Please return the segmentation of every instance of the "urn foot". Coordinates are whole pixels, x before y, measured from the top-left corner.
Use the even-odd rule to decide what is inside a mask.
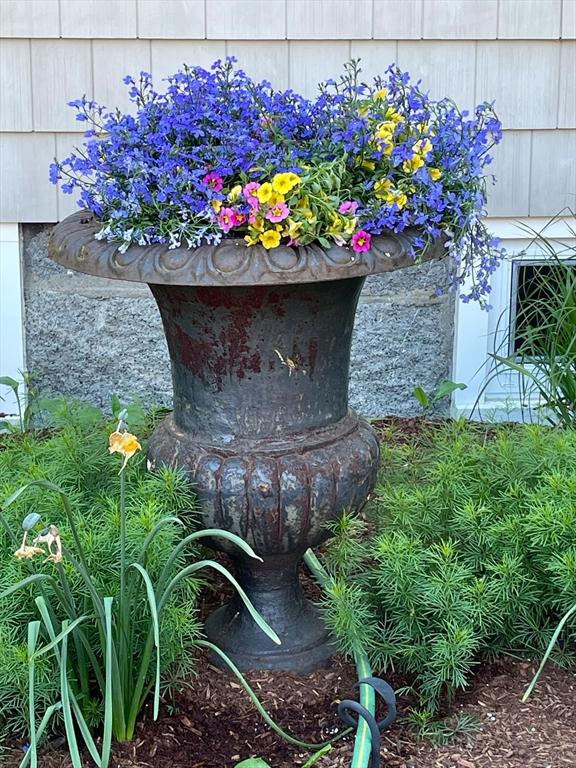
[[[240,670],[261,669],[285,670],[298,674],[307,674],[316,669],[328,666],[336,649],[316,606],[305,598],[298,577],[297,562],[279,563],[276,557],[272,569],[263,564],[253,566],[244,560],[237,570],[238,579],[257,610],[279,636],[281,644],[276,644],[258,627],[240,598],[236,596],[227,604],[215,611],[206,621],[205,630],[208,639],[228,655]],[[214,660],[219,666],[226,666],[217,656]]]

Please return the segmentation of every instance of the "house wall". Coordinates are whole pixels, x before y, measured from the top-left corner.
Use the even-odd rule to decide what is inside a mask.
[[[47,182],[47,168],[54,156],[64,157],[82,138],[67,102],[84,94],[109,105],[127,106],[122,75],[150,70],[157,82],[185,63],[207,65],[226,55],[234,55],[250,74],[312,95],[318,80],[337,74],[347,59],[360,57],[367,77],[396,62],[436,96],[450,95],[463,108],[493,98],[505,127],[504,141],[495,152],[494,172],[500,181],[489,193],[488,213],[495,222],[513,217],[551,216],[576,199],[576,0],[0,0],[0,221],[24,224],[24,270],[27,369],[36,371],[43,387],[105,402],[112,390],[128,396],[141,393],[148,400],[167,399],[170,391],[165,351],[155,308],[144,287],[105,283],[68,274],[48,262],[45,249],[49,226],[74,211],[74,201]],[[454,299],[433,296],[441,266],[370,279],[362,298],[356,328],[351,384],[353,402],[370,415],[413,412],[415,405],[408,394],[416,384],[430,389],[451,370]]]

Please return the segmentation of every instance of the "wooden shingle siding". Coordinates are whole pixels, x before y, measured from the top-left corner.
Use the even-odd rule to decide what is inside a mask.
[[[533,132],[529,216],[546,216],[557,213],[567,207],[576,210],[576,130],[558,130],[556,131],[537,131]]]
[[[498,23],[498,38],[503,39],[509,38],[516,39],[520,38],[531,39],[545,38],[552,39],[558,39],[560,35],[562,10],[562,0],[500,0]]]
[[[576,39],[576,0],[563,0],[562,11],[562,20],[561,35],[562,39]]]
[[[488,214],[492,216],[507,217],[526,216],[529,210],[530,190],[530,164],[532,141],[532,131],[506,131],[502,143],[492,150],[493,162],[486,168],[486,173],[495,176],[497,184],[493,184],[490,178],[487,183],[488,205]]]
[[[206,27],[205,0],[161,0],[138,0],[137,8],[138,28],[138,34],[140,38],[161,39],[205,39]]]
[[[372,21],[373,5],[372,0],[354,0],[353,6],[348,0],[315,0],[311,2],[304,0],[286,0],[287,39],[370,39],[372,35]]]
[[[137,80],[141,71],[150,72],[151,68],[151,59],[150,42],[145,40],[94,40],[92,44],[92,51],[94,78],[94,97],[96,101],[109,107],[118,107],[124,111],[135,109],[128,97],[129,88],[123,83],[123,75],[130,74]]]
[[[136,0],[96,0],[60,0],[61,36],[67,38],[133,38],[137,36]]]
[[[45,133],[1,133],[0,138],[0,206],[2,213],[2,220],[10,222],[51,222],[57,220],[57,198],[56,188],[48,182],[48,169],[56,154],[55,134]]]
[[[373,38],[378,39],[420,39],[422,35],[422,27],[423,5],[422,0],[374,0],[373,21]]]
[[[492,41],[478,43],[477,62],[477,80],[476,101],[495,100],[498,114],[506,129],[553,128],[557,127],[557,113],[560,70],[560,44],[550,41],[531,42],[527,41]]]
[[[31,44],[31,54],[33,126],[35,131],[68,131],[83,130],[83,125],[75,120],[75,111],[66,105],[69,101],[79,98],[84,94],[89,98],[93,98],[92,43],[88,40],[54,40],[32,39]]]
[[[209,67],[214,60],[233,54],[250,76],[314,95],[318,81],[339,74],[345,61],[360,57],[364,80],[383,73],[389,64],[396,61],[437,98],[448,94],[463,108],[470,108],[480,101],[493,99],[506,131],[503,145],[497,149],[493,168],[499,180],[497,186],[489,189],[489,211],[492,216],[554,215],[560,203],[576,205],[573,191],[574,145],[576,134],[576,0],[0,0],[0,129],[3,151],[0,221],[51,221],[73,209],[71,197],[58,194],[47,181],[47,166],[55,152],[63,158],[80,139],[84,126],[65,103],[85,94],[112,107],[128,108],[127,93],[122,76],[151,70],[157,88],[163,89],[162,79],[186,64]]]
[[[423,23],[422,38],[427,39],[492,39],[497,37],[498,4],[497,0],[426,0],[423,4]]]
[[[210,39],[286,39],[286,0],[209,0],[206,4],[206,37]],[[310,3],[306,1],[303,11],[307,14]]]
[[[39,37],[60,37],[60,15],[59,0],[0,0],[0,37],[20,37],[24,38]]]
[[[0,40],[0,75],[1,79],[0,92],[0,131],[31,131],[33,127],[31,85],[30,40]]]

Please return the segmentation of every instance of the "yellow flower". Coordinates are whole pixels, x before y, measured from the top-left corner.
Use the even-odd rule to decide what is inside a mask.
[[[377,90],[374,94],[374,98],[377,100],[383,100],[387,97],[388,93],[388,89],[386,88],[382,88]]]
[[[364,159],[361,163],[361,166],[369,170],[374,170],[375,168],[375,162]]]
[[[248,246],[252,246],[258,243],[258,238],[255,238],[250,235],[245,235],[244,240],[247,244]]]
[[[252,224],[251,227],[258,232],[262,232],[264,228],[264,219],[261,217],[257,217]]]
[[[381,179],[375,183],[374,188],[376,198],[381,199],[387,199],[391,192],[392,188],[392,182],[388,179]]]
[[[268,250],[279,246],[281,238],[279,232],[275,230],[269,230],[262,233],[259,238],[264,247]]]
[[[285,235],[294,240],[298,238],[300,231],[302,227],[302,223],[294,221],[292,218],[287,218],[287,225],[284,231]]]
[[[240,198],[242,191],[242,185],[235,185],[230,191],[227,197],[229,202],[236,202]]]
[[[429,168],[429,173],[431,178],[435,181],[441,178],[442,174],[441,170],[437,168]]]
[[[109,440],[109,452],[112,453],[117,452],[124,456],[124,462],[120,471],[124,469],[129,459],[139,450],[141,450],[141,446],[136,437],[132,434],[128,432],[120,432],[116,431],[111,433]]]
[[[25,559],[30,559],[37,554],[44,554],[44,550],[36,546],[30,546],[26,544],[27,534],[28,536],[28,531],[25,531],[22,543],[17,551],[14,552],[14,556],[18,559],[22,560]]]
[[[405,193],[400,192],[396,192],[393,197],[393,200],[390,202],[396,203],[399,209],[402,209],[406,204],[408,199]]]
[[[403,170],[407,173],[414,173],[420,168],[424,165],[424,160],[419,154],[414,154],[409,160],[405,160],[402,165]]]
[[[290,172],[284,173],[276,173],[272,180],[272,187],[274,191],[283,195],[287,193],[302,180],[300,178],[297,174]]]
[[[356,229],[357,225],[357,221],[358,221],[356,217],[353,217],[346,222],[344,229],[344,233],[348,235],[352,235]]]
[[[211,200],[211,205],[214,211],[217,213],[219,212],[222,206],[222,202],[219,200],[213,200],[212,202]]]
[[[420,154],[424,157],[432,150],[433,146],[429,139],[425,138],[417,141],[413,146],[413,150],[416,154]]]
[[[273,192],[272,184],[269,182],[265,182],[256,190],[255,190],[254,194],[258,199],[262,203],[267,203],[270,199]]]
[[[276,193],[273,192],[271,195],[269,201],[268,199],[268,204],[270,208],[272,208],[278,204],[278,203],[285,202],[285,200],[284,195]]]

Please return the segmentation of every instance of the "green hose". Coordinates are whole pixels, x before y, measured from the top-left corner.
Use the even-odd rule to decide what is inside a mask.
[[[368,768],[371,751],[371,737],[368,725],[364,718],[359,717],[357,727],[351,768]],[[326,589],[330,579],[329,575],[311,549],[308,549],[304,556],[304,561],[321,587]],[[366,684],[360,684],[360,703],[375,717],[375,693],[373,688]],[[365,653],[361,651],[355,654],[356,666],[358,681],[372,676],[372,670],[368,659]]]

